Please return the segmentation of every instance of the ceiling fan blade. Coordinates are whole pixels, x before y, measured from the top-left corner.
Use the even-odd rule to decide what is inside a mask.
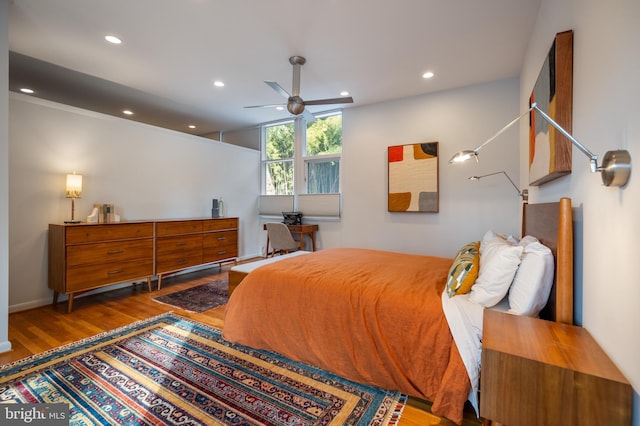
[[[338,104],[349,103],[353,103],[353,101],[352,97],[342,97],[338,98],[334,98],[317,100],[305,101],[304,102],[305,105],[312,105],[310,106],[317,105]]]
[[[262,105],[246,106],[243,108],[267,108],[282,107],[282,108],[286,107],[286,104],[269,104],[267,105]]]
[[[317,120],[317,118],[310,112],[305,108],[302,114],[305,119],[307,123],[311,123]]]
[[[282,95],[280,96],[282,96],[287,99],[291,97],[291,95],[275,81],[265,81],[265,83],[271,87],[276,91]]]

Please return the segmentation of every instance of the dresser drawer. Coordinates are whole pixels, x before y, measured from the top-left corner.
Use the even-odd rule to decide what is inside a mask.
[[[194,233],[202,232],[203,228],[202,221],[200,220],[188,220],[184,221],[178,221],[156,222],[156,236],[163,236]]]
[[[94,288],[104,285],[128,281],[141,278],[145,278],[153,275],[153,262],[152,258],[146,258],[119,262],[90,265],[71,268],[67,269],[66,281],[67,285],[66,292],[74,292],[82,290]]]
[[[203,246],[205,249],[215,247],[228,245],[232,244],[237,246],[237,238],[238,234],[235,230],[233,231],[224,231],[209,233],[204,235],[203,240]]]
[[[210,231],[230,229],[238,229],[238,218],[226,218],[224,219],[211,219],[203,221],[203,231]]]
[[[202,250],[180,252],[167,254],[157,259],[156,272],[159,274],[186,268],[193,266],[199,265],[203,263]]]
[[[153,240],[150,238],[146,239],[123,241],[117,241],[105,243],[99,243],[67,246],[67,267],[73,267],[89,264],[106,263],[147,258],[152,259],[153,253]]]
[[[167,237],[157,239],[156,246],[156,254],[158,258],[167,254],[177,253],[189,251],[202,251],[202,237],[201,233],[196,235]]]
[[[153,225],[150,221],[149,223],[121,224],[87,225],[71,226],[66,229],[65,244],[76,244],[126,239],[153,237]]]
[[[238,253],[237,244],[230,244],[226,245],[207,248],[203,249],[203,262],[205,263],[214,262],[220,260],[234,258],[238,257]]]

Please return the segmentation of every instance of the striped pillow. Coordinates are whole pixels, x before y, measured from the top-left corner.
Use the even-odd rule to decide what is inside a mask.
[[[479,267],[479,253],[480,241],[469,243],[459,250],[455,258],[449,271],[446,289],[448,296],[452,297],[456,295],[469,293],[478,275]]]

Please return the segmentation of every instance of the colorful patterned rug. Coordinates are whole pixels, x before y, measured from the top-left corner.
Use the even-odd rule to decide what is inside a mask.
[[[395,425],[407,400],[404,395],[354,383],[313,367],[286,359],[278,355],[228,343],[221,336],[221,330],[168,313],[12,363],[0,367],[0,401],[4,403],[66,403],[70,406],[69,418],[72,425],[112,424],[227,425]]]
[[[225,279],[213,281],[213,282],[157,297],[152,300],[169,305],[191,312],[200,313],[224,304],[228,303],[228,281]]]

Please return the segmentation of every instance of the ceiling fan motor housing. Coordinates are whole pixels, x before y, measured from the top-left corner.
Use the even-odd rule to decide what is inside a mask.
[[[290,97],[287,104],[287,108],[290,113],[294,115],[298,115],[303,113],[305,106],[304,102],[301,97],[297,96],[294,96]]]

